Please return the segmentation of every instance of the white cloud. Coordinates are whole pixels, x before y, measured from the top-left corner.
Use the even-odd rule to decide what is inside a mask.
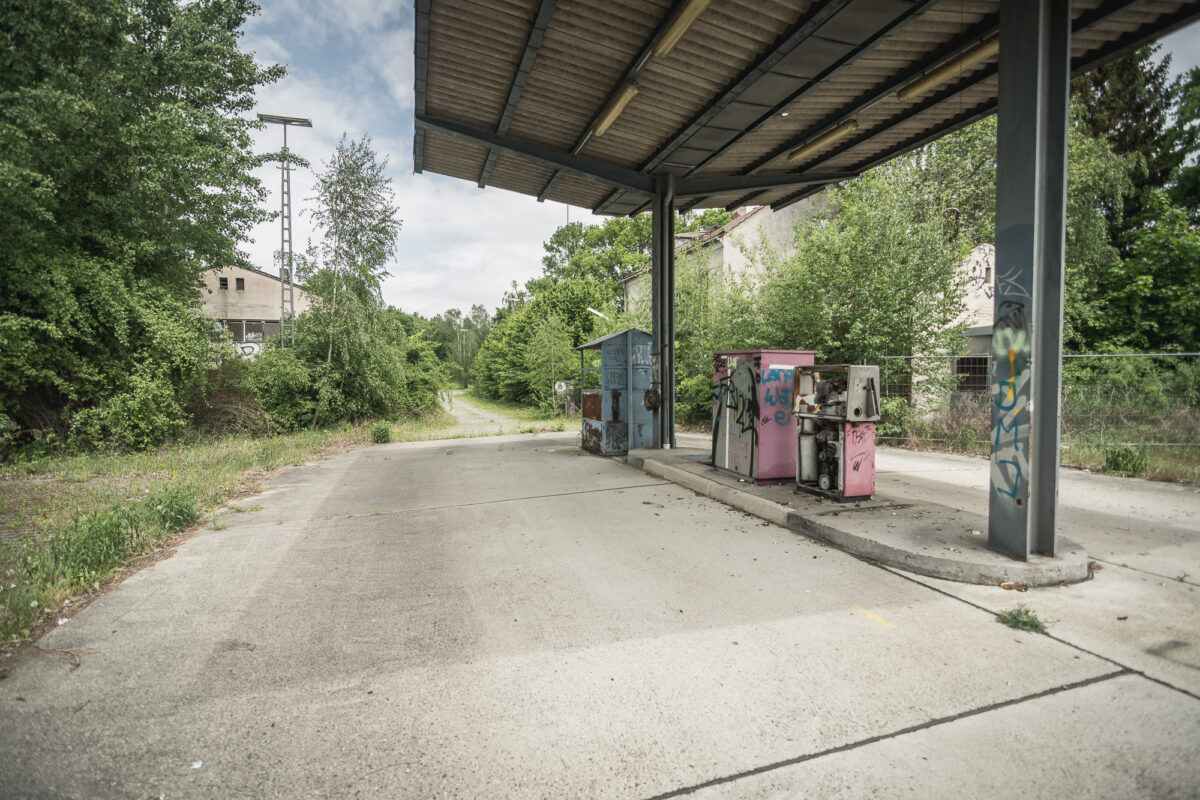
[[[433,174],[412,175],[413,39],[411,1],[380,15],[374,0],[347,0],[326,4],[301,0],[282,0],[264,5],[262,16],[251,24],[243,47],[256,52],[260,60],[288,63],[288,77],[260,91],[258,109],[265,112],[311,117],[313,129],[289,129],[289,148],[310,161],[311,170],[293,170],[293,250],[302,252],[313,230],[304,199],[314,193],[313,173],[332,152],[344,130],[353,139],[369,133],[379,154],[389,157],[389,171],[403,224],[398,255],[382,291],[386,302],[429,316],[453,307],[465,309],[476,303],[492,310],[515,279],[520,284],[541,272],[542,243],[567,219],[567,207],[493,188],[481,191],[472,183]],[[273,256],[279,245],[279,220],[256,227],[245,247],[255,265],[274,272]],[[268,209],[279,209],[279,171],[272,163],[256,173],[270,192]],[[254,139],[257,152],[278,151],[283,141],[279,126],[269,126]],[[587,210],[571,208],[571,221],[598,222]]]
[[[1171,53],[1172,58],[1171,70],[1173,74],[1180,74],[1200,65],[1200,24],[1195,23],[1161,39],[1162,49],[1159,54]]]

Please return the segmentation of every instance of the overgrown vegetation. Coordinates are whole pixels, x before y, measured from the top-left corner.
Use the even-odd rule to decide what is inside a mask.
[[[70,440],[81,446],[147,447],[178,434],[188,420],[184,408],[204,390],[216,334],[199,312],[200,277],[204,269],[241,262],[237,245],[253,224],[267,217],[264,191],[250,171],[269,157],[250,152],[254,90],[284,76],[282,66],[261,67],[237,46],[240,29],[257,8],[250,0],[95,0],[14,0],[0,10],[5,69],[0,71],[0,268],[0,423],[11,439]]]
[[[371,442],[379,444],[388,443],[391,441],[391,424],[385,421],[378,421],[371,426],[370,431]]]
[[[319,176],[313,214],[322,237],[296,270],[315,306],[301,320],[295,349],[271,349],[253,362],[239,362],[199,304],[204,271],[246,262],[237,248],[252,226],[268,217],[265,191],[250,171],[278,155],[251,152],[255,91],[285,74],[281,66],[262,67],[238,45],[243,26],[259,8],[249,0],[104,0],[92,3],[19,0],[0,10],[5,69],[0,71],[0,255],[0,458],[36,455],[65,447],[77,450],[138,450],[187,437],[197,431],[234,431],[254,435],[368,419],[422,417],[436,411],[447,373],[410,316],[383,306],[378,291],[384,263],[394,256],[399,228],[389,184],[368,139],[342,142]]]
[[[257,438],[242,436],[207,437],[198,442],[145,451],[46,455],[6,464],[0,474],[0,636],[0,642],[28,637],[33,623],[74,593],[101,583],[114,571],[206,515],[221,511],[234,498],[256,491],[261,481],[275,469],[300,464],[368,441],[369,426],[342,426]],[[414,441],[430,438],[453,422],[441,413],[426,421],[409,421],[388,425],[392,441]],[[259,510],[259,506],[230,508],[249,513]]]
[[[624,296],[620,280],[646,267],[652,241],[649,214],[631,218],[616,218],[596,227],[573,223],[559,228],[544,245],[543,274],[520,287],[514,283],[493,318],[493,326],[479,350],[471,370],[472,383],[481,397],[530,405],[550,414],[556,407],[553,386],[558,381],[580,382],[579,354],[573,349],[590,339],[626,327],[638,312],[623,312]],[[677,231],[699,230],[729,221],[729,213],[717,210],[677,217]],[[584,359],[594,359],[595,354],[587,352]]]

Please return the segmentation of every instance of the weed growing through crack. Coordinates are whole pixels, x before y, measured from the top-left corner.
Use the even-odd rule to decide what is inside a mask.
[[[1034,611],[1023,604],[1019,604],[1016,608],[997,613],[997,621],[1015,629],[1038,633],[1047,633],[1049,620],[1043,621]]]

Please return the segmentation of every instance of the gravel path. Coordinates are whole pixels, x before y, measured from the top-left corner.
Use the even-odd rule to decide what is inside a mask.
[[[530,424],[514,417],[488,410],[472,403],[461,389],[452,391],[450,400],[446,405],[447,411],[456,418],[458,424],[452,427],[438,432],[437,438],[491,435],[501,433],[514,433]]]

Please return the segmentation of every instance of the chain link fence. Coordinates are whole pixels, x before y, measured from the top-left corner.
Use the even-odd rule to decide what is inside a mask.
[[[1175,467],[1156,470],[1151,462],[1135,472],[1166,477],[1200,478],[1200,353],[1112,353],[1064,356],[1061,419],[1064,462],[1084,466],[1110,466],[1114,450],[1131,448],[1146,454],[1142,460]],[[878,437],[883,444],[989,453],[991,356],[983,355],[961,356],[883,356],[874,361],[880,365],[884,414]]]

